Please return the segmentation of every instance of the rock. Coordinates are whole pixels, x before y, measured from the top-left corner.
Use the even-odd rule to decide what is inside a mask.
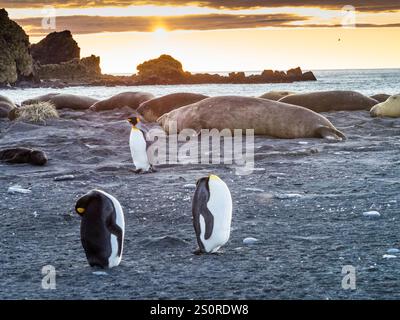
[[[103,271],[96,271],[92,272],[93,275],[100,276],[107,276],[108,274],[107,272]]]
[[[291,79],[295,80],[299,80],[301,79],[303,74],[301,68],[299,67],[291,69],[290,68],[287,72],[287,76]]]
[[[300,194],[292,194],[286,193],[288,194],[277,194],[276,193],[275,198],[282,200],[291,199],[298,199],[304,197]]]
[[[196,184],[186,184],[182,187],[184,187],[184,189],[196,189]]]
[[[368,217],[379,217],[382,215],[377,211],[369,211],[367,212],[363,212],[362,215]]]
[[[169,55],[163,54],[159,58],[146,61],[143,63],[137,66],[138,74],[141,83],[162,84],[167,84],[179,82],[184,80],[185,76],[182,65],[180,62]]]
[[[387,250],[387,253],[390,254],[400,253],[400,250],[396,248],[391,248]]]
[[[52,180],[57,181],[63,181],[74,180],[75,178],[75,176],[71,174],[72,175],[65,175],[56,177]]]
[[[31,44],[31,52],[34,60],[39,62],[43,65],[50,64],[58,64],[69,61],[75,59],[80,59],[80,49],[77,43],[73,38],[71,32],[68,30],[60,32],[53,32],[47,35],[46,37],[36,44]]]
[[[313,73],[314,72],[309,71],[304,73],[303,74],[301,78],[301,81],[316,81],[317,79]]]
[[[53,64],[41,65],[37,66],[37,72],[40,79],[47,80],[53,79],[69,82],[80,82],[84,83],[92,81],[96,79],[101,76],[100,57],[92,55],[92,56],[80,59],[78,58],[71,60],[67,62],[63,62],[59,64]]]
[[[264,190],[259,188],[245,188],[245,191],[258,192],[264,192]]]
[[[252,245],[258,242],[259,240],[255,238],[251,237],[246,237],[248,238],[243,239],[243,244],[246,245]]]
[[[13,193],[28,194],[32,192],[31,190],[22,188],[19,186],[12,186],[8,188],[8,193]]]
[[[391,259],[396,258],[398,257],[394,255],[384,254],[382,258],[387,259]]]
[[[14,84],[19,80],[25,80],[34,79],[33,59],[29,51],[29,38],[21,27],[13,21],[9,19],[7,11],[4,9],[0,9],[0,85]]]

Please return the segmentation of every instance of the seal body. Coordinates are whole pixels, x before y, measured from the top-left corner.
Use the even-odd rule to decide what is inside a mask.
[[[270,100],[277,101],[283,98],[284,97],[289,96],[287,95],[295,94],[295,92],[285,91],[270,91],[260,96],[259,98],[266,99]]]
[[[198,253],[214,253],[229,240],[232,216],[232,199],[228,186],[219,177],[212,175],[198,180],[196,190],[194,196],[192,205],[193,223],[199,248]]]
[[[25,163],[35,165],[41,166],[47,164],[47,156],[43,151],[20,147],[14,148],[0,149],[0,161],[12,164],[21,164]]]
[[[376,100],[380,103],[383,102],[384,102],[391,96],[388,94],[380,93],[382,94],[376,94],[372,96],[369,97]]]
[[[400,94],[398,95],[394,95],[389,97],[387,100],[376,105],[370,110],[370,115],[373,117],[394,117],[392,118],[400,117]]]
[[[181,107],[187,105],[200,101],[209,97],[204,95],[191,93],[175,93],[167,95],[161,97],[152,99],[142,103],[137,110],[147,121],[151,122],[155,122],[160,116],[173,110]]]
[[[123,92],[106,99],[99,101],[91,106],[89,110],[96,111],[101,111],[110,110],[127,106],[135,110],[139,107],[140,104],[151,99],[155,97],[153,94],[145,92]]]
[[[301,106],[316,112],[343,111],[368,110],[378,102],[376,100],[354,91],[324,91],[320,92],[302,93],[288,95],[278,101],[281,102]]]
[[[122,257],[125,226],[124,216],[122,208],[118,200],[111,195],[101,190],[92,190],[77,201],[75,208],[76,212],[82,217],[81,222],[81,240],[88,262],[91,267],[111,268],[119,265]]]
[[[310,110],[301,107],[264,99],[235,96],[223,96],[208,98],[198,102],[172,111],[160,117],[157,121],[168,134],[170,129],[176,126],[178,133],[186,128],[195,129],[198,133],[202,129],[216,129],[220,130],[227,129],[231,130],[238,129],[254,129],[255,135],[265,135],[280,138],[290,139],[291,138],[322,138],[340,140],[345,138],[344,134],[335,128],[330,121],[323,116]]]
[[[34,104],[40,102],[49,102],[53,104],[57,109],[65,109],[82,110],[86,110],[91,106],[99,100],[84,96],[71,94],[57,93],[50,93],[45,95],[26,100],[22,102],[22,105],[27,105]]]
[[[7,118],[10,111],[16,109],[16,105],[8,98],[4,96],[0,95],[0,118]]]

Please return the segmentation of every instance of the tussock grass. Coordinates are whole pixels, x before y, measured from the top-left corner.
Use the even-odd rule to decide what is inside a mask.
[[[18,108],[17,115],[17,119],[27,122],[43,123],[47,120],[59,118],[59,115],[55,107],[52,103],[48,102],[40,102],[28,105],[21,106],[23,107]]]

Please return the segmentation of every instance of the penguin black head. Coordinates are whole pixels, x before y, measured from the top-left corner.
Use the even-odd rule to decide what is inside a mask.
[[[142,121],[140,119],[139,117],[131,117],[127,119],[128,122],[132,124],[132,126],[135,126]]]
[[[78,199],[75,206],[75,210],[80,216],[84,216],[85,213],[91,202],[99,199],[101,197],[100,196],[99,192],[93,191],[90,192]]]

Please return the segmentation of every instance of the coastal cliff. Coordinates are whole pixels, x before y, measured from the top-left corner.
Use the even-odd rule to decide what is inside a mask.
[[[4,9],[0,9],[0,86],[14,85],[18,81],[33,80],[34,78],[33,60],[29,50],[29,38],[21,27],[13,21],[9,19],[7,11]]]

